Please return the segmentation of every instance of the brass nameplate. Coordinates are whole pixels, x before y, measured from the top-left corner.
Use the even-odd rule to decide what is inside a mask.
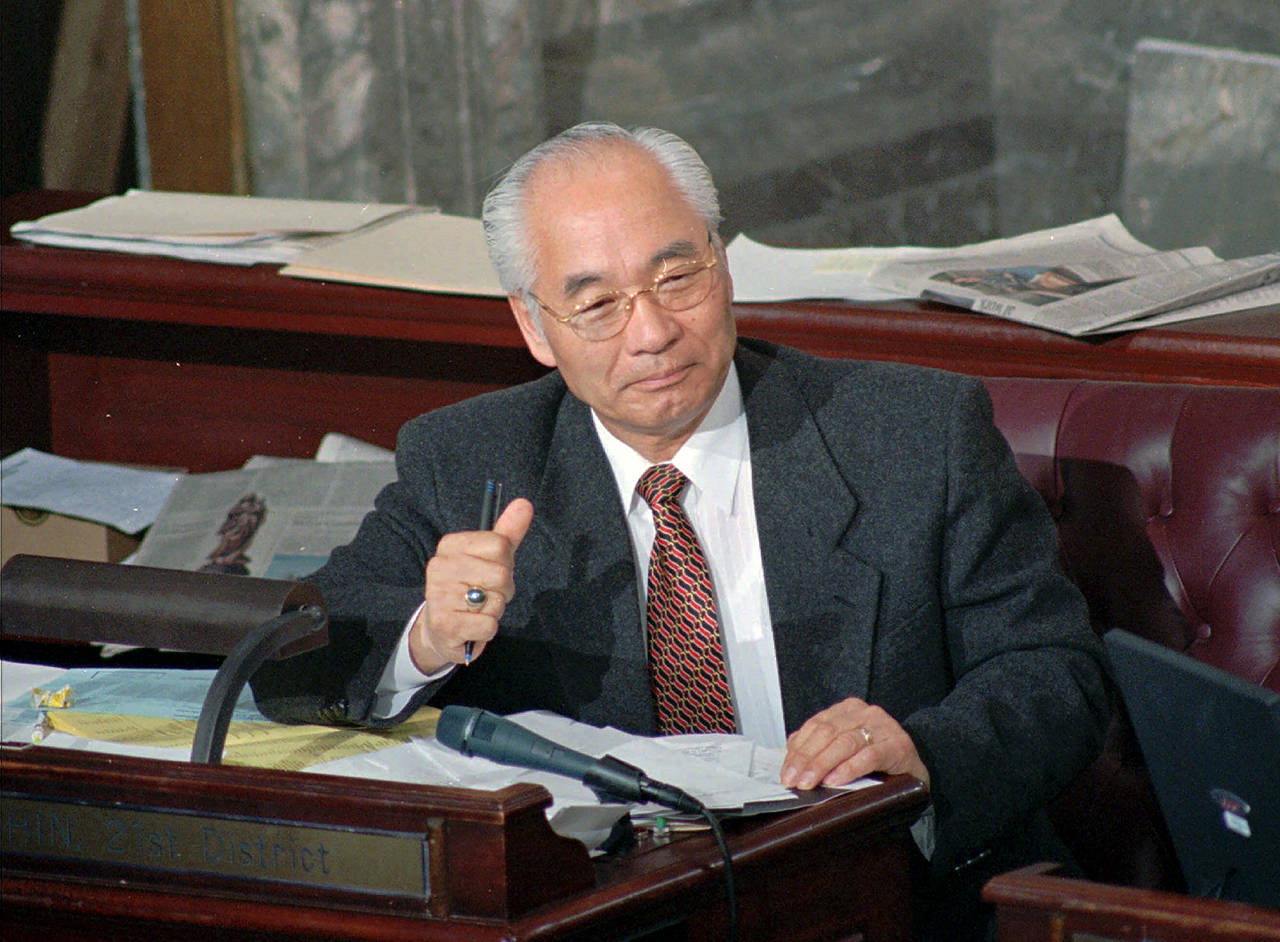
[[[7,796],[0,796],[0,846],[5,854],[58,861],[81,862],[190,875],[207,875],[268,883],[302,885],[353,892],[410,897],[425,901],[429,895],[426,836],[355,829],[309,823],[262,820],[238,816],[192,813]]]

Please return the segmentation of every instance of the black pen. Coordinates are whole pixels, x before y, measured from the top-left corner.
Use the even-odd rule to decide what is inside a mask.
[[[479,529],[488,531],[492,529],[498,513],[503,488],[502,484],[493,480],[487,480],[485,487],[481,507]],[[464,649],[464,664],[469,665],[472,659],[474,650],[474,641],[466,641]]]

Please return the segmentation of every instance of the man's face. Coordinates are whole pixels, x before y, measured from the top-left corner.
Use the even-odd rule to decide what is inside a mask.
[[[569,313],[577,305],[609,290],[634,291],[649,285],[665,264],[708,257],[707,227],[671,183],[665,171],[648,155],[632,145],[611,142],[600,145],[588,156],[539,168],[531,181],[527,219],[538,273],[532,291],[556,312]],[[658,306],[648,292],[636,298],[630,319],[618,335],[602,341],[585,341],[549,316],[532,314],[520,298],[510,299],[528,347],[541,363],[558,368],[570,390],[593,409],[612,433],[653,461],[668,459],[693,431],[718,394],[734,354],[736,331],[730,308],[732,285],[721,257],[716,266],[715,286],[705,301],[691,309],[674,313]],[[540,316],[544,337],[532,319]]]

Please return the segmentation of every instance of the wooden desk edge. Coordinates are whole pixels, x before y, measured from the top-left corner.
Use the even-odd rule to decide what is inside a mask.
[[[1149,932],[1162,939],[1280,940],[1280,911],[1238,902],[1203,899],[1170,892],[1106,884],[1055,875],[1058,864],[1040,863],[991,878],[982,890],[982,899],[997,906],[1000,942],[1049,939],[1049,926],[1057,926],[1058,938],[1063,940],[1062,929],[1098,933],[1109,939],[1108,932],[1123,932],[1114,938],[1132,939],[1147,938]],[[1042,926],[1046,933],[1041,935],[1036,926]]]

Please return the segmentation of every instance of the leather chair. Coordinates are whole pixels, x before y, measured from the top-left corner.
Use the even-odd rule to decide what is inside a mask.
[[[1280,692],[1280,389],[1031,378],[987,378],[997,424],[1008,439],[1023,473],[1043,496],[1058,526],[1064,567],[1086,596],[1095,630],[1125,629]],[[1182,878],[1129,723],[1119,699],[1102,755],[1051,807],[1052,818],[1086,875],[1097,881],[1171,890],[1183,889]]]

